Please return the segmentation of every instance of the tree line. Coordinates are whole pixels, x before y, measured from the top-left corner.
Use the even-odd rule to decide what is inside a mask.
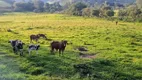
[[[53,4],[45,3],[41,0],[35,0],[23,1],[25,0],[17,2],[16,2],[9,0],[4,0],[7,2],[11,4],[12,4],[13,10],[13,11],[20,12],[38,12],[36,13],[44,12],[53,13],[58,12],[67,14],[72,15],[78,16],[91,17],[109,18],[113,19],[114,18],[118,18],[119,20],[130,21],[142,21],[142,0],[136,0],[136,3],[131,4],[127,5],[123,6],[125,5],[111,4],[109,2],[105,1],[104,3],[100,4],[95,3],[94,5],[90,5],[84,2],[78,2],[80,1],[70,3],[70,2],[65,3],[67,4],[62,5],[58,2],[52,3]],[[117,14],[117,15],[114,14],[118,13]],[[117,9],[117,13],[116,11]]]
[[[31,0],[27,2],[23,1],[19,2],[14,2],[13,5],[13,10],[19,12],[31,11],[32,12],[49,12],[53,13],[54,12],[61,11],[62,10],[62,6],[58,3],[60,2],[56,2],[52,4],[46,3],[42,2],[44,1],[38,0],[32,0],[34,1]]]
[[[113,19],[121,20],[126,21],[130,21],[132,22],[137,21],[142,22],[142,0],[137,0],[136,3],[135,3],[125,6],[119,8],[115,8],[111,6],[108,4],[107,3],[107,2],[104,3],[100,6],[96,8],[96,6],[89,6],[84,3],[80,2],[72,4],[66,11],[66,13],[71,15],[82,16],[93,17],[93,16],[102,18]]]

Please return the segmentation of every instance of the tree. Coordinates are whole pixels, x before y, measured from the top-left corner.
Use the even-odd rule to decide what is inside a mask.
[[[87,7],[87,5],[83,3],[79,2],[77,3],[76,3],[70,6],[67,12],[68,14],[73,15],[81,16],[82,14],[82,10]]]
[[[40,0],[34,0],[34,5],[35,9],[34,12],[43,12],[44,10],[44,2]]]
[[[109,15],[107,15],[109,10],[110,12],[112,10],[110,6],[103,6],[100,8],[100,12],[99,16],[102,17],[107,17]]]
[[[127,16],[127,11],[125,10],[119,10],[118,15],[119,17],[123,17]]]
[[[127,9],[128,15],[134,19],[138,18],[138,16],[142,13],[140,9],[138,9],[138,7],[133,5],[131,7],[130,5]]]
[[[52,4],[46,3],[44,6],[44,8],[46,12],[51,12],[52,13],[57,11],[61,11],[62,10],[62,6],[58,3],[60,2],[56,2]]]
[[[87,7],[87,5],[81,2],[77,3],[74,5],[74,6],[76,10],[80,11],[85,8]]]
[[[34,8],[33,3],[27,2],[15,2],[13,6],[14,7],[14,11],[33,11]]]
[[[141,8],[142,10],[142,0],[136,0],[136,3],[140,10]]]
[[[92,15],[92,9],[90,8],[84,8],[82,11],[82,16],[84,16],[91,17]]]
[[[44,6],[44,8],[46,12],[50,12],[50,4],[49,3],[45,3]]]
[[[92,13],[93,16],[99,17],[100,11],[98,10],[93,10]]]
[[[114,16],[114,11],[112,10],[107,10],[106,13],[107,16],[110,17]]]
[[[102,10],[106,10],[104,11],[111,10],[113,9],[109,6],[104,6],[100,9]]]

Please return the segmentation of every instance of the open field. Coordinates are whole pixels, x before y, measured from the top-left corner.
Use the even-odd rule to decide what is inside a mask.
[[[110,21],[101,19],[93,18],[87,18],[71,16],[64,15],[58,14],[51,14],[19,13],[13,13],[11,14],[7,14],[0,17],[0,76],[0,80],[43,80],[52,79],[79,80],[89,80],[87,79],[96,80],[142,80],[142,23],[135,23],[119,22],[117,26],[114,21]],[[42,45],[39,50],[39,54],[37,54],[33,51],[30,57],[27,50],[30,43],[29,35],[33,34],[37,34],[39,33],[47,34],[46,35],[49,39],[56,40],[66,40],[71,44],[68,44],[64,53],[64,56],[59,56],[57,51],[55,55],[51,55],[49,46],[51,41],[47,41],[43,39],[40,39],[38,44]],[[20,56],[13,53],[11,45],[7,41],[13,39],[18,39],[23,41],[27,45],[24,45],[24,57],[20,57]],[[84,76],[81,79],[79,74],[81,71],[76,72],[73,66],[79,64],[85,64],[88,68],[84,70],[90,71],[91,77],[88,78]],[[92,59],[87,59],[81,58],[79,54],[81,52],[75,49],[79,47],[84,47],[89,50],[84,54],[92,54],[96,56]]]

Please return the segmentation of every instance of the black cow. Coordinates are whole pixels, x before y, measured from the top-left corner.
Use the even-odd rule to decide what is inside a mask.
[[[40,47],[40,45],[35,45],[31,44],[33,45],[29,45],[29,51],[28,49],[29,53],[30,56],[30,52],[33,50],[36,50],[36,54],[38,54],[38,50]]]
[[[20,51],[20,56],[24,55],[23,54],[23,47],[24,43],[22,41],[18,40],[11,40],[8,42],[12,44],[11,45],[15,54],[18,54],[18,51]]]

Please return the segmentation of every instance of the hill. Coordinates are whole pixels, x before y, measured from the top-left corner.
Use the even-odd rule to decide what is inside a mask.
[[[135,0],[47,0],[51,2],[56,2],[57,1],[62,3],[67,2],[83,2],[87,3],[92,4],[92,5],[96,3],[101,4],[106,2],[113,3],[126,4],[130,4],[135,2]]]
[[[12,6],[8,3],[3,1],[0,1],[0,7],[10,7]]]
[[[100,4],[104,3],[106,1],[110,3],[115,3],[126,4],[130,4],[135,2],[135,0],[40,0],[46,3],[47,2],[51,3],[58,2],[64,3],[67,2],[83,2],[93,4],[97,3]],[[14,0],[17,1],[22,1],[24,0]],[[7,0],[10,1],[14,1],[12,0]],[[30,0],[26,0],[24,1],[29,1]]]

